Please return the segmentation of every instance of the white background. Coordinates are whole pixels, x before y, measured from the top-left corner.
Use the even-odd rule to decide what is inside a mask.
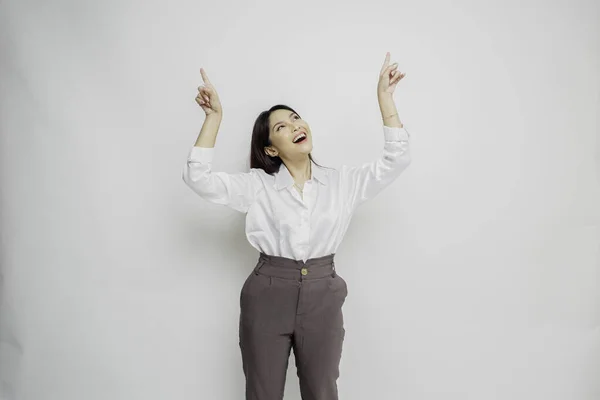
[[[600,142],[599,137],[600,3],[593,1],[284,2],[11,0],[0,3],[1,264],[5,280],[3,364],[4,398],[13,390],[18,400],[74,400],[243,399],[244,383],[238,340],[239,291],[259,255],[244,239],[244,214],[202,200],[183,184],[181,173],[205,117],[195,100],[204,67],[225,107],[212,169],[229,172],[248,171],[251,130],[257,114],[280,102],[294,107],[312,128],[315,161],[330,167],[375,160],[384,146],[376,91],[378,76],[387,51],[406,75],[394,93],[400,119],[411,134],[412,163],[396,182],[358,211],[336,256],[336,268],[348,283],[349,294],[344,307],[346,334],[339,383],[340,400],[389,399],[434,400],[597,400],[600,396]],[[284,398],[300,399],[292,353]]]

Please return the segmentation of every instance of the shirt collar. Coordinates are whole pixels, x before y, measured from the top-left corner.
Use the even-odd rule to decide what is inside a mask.
[[[282,162],[279,168],[278,172],[275,173],[275,188],[278,190],[288,187],[292,186],[294,184],[294,180],[292,176],[287,168],[283,162]],[[327,185],[328,179],[325,171],[311,161],[312,166],[311,167],[312,178],[316,178],[317,181],[324,185]]]

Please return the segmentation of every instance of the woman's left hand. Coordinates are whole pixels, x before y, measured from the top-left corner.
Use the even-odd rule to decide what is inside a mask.
[[[393,94],[397,84],[406,74],[404,73],[400,73],[397,69],[397,62],[389,66],[390,57],[390,53],[387,51],[385,60],[380,72],[380,74],[377,91],[378,95],[383,94]]]

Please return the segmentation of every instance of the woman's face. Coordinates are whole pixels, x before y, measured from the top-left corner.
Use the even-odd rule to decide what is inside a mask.
[[[307,157],[312,150],[312,135],[308,124],[303,120],[294,112],[284,109],[278,109],[271,113],[269,119],[269,135],[272,145],[265,148],[265,152],[270,156],[278,156],[284,160],[297,160]],[[302,132],[306,133],[306,138],[295,144],[294,139]]]

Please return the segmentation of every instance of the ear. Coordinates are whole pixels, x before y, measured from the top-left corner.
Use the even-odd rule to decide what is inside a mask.
[[[265,154],[270,157],[274,157],[277,156],[277,150],[271,147],[265,147]]]

